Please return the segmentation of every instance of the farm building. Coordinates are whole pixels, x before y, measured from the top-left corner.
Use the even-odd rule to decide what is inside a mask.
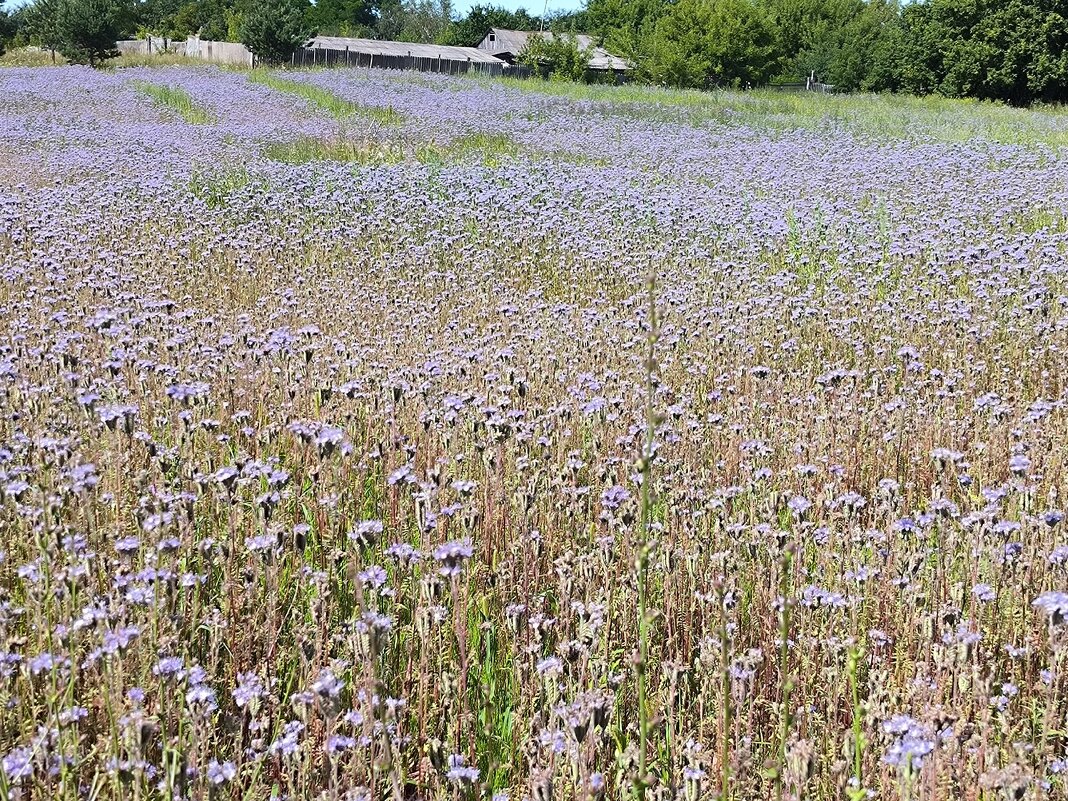
[[[304,47],[294,53],[293,64],[303,66],[352,66],[461,74],[471,72],[495,76],[503,74],[509,66],[507,62],[477,48],[449,46],[354,38],[318,36],[305,43]]]
[[[520,31],[492,28],[476,48],[482,51],[488,53],[510,64],[514,64],[532,36],[542,36],[552,41],[554,34],[549,32]],[[579,49],[588,53],[588,70],[595,73],[613,73],[621,75],[630,70],[632,65],[627,60],[612,54],[602,48],[596,38],[585,34],[576,34],[574,38]]]

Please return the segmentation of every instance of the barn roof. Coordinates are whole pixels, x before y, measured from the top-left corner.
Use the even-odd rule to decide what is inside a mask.
[[[495,54],[509,54],[516,57],[525,47],[530,37],[539,35],[549,40],[555,39],[553,32],[522,31],[492,28],[482,42],[483,50]],[[579,49],[587,52],[589,57],[589,68],[595,70],[629,70],[632,66],[629,61],[612,54],[600,47],[598,39],[588,34],[575,34],[573,36]],[[494,34],[494,42],[488,43],[489,34]]]
[[[342,37],[317,36],[305,43],[305,48],[345,51],[380,56],[411,56],[419,58],[439,58],[444,60],[465,61],[502,64],[501,60],[486,51],[471,47],[461,47]]]

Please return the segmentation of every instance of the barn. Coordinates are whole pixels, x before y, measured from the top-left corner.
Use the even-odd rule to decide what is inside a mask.
[[[554,34],[550,32],[521,31],[492,28],[476,48],[510,64],[514,64],[532,36],[542,36],[549,40],[554,39]],[[588,71],[594,73],[623,75],[633,67],[627,60],[612,54],[601,47],[597,38],[586,34],[575,34],[574,38],[579,49],[586,52],[588,56]]]
[[[506,72],[509,63],[481,49],[470,47],[462,47],[342,37],[317,36],[307,41],[293,56],[294,66],[346,66],[409,70],[455,74],[472,73],[499,76]]]

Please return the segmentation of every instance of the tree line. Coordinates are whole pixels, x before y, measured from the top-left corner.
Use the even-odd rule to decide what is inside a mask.
[[[89,28],[97,40],[108,36],[148,34],[180,39],[195,33],[205,39],[245,41],[254,52],[281,54],[312,33],[470,46],[479,43],[490,27],[592,34],[610,51],[631,61],[635,80],[686,88],[743,87],[804,80],[811,75],[844,91],[888,91],[992,99],[1019,105],[1068,101],[1068,0],[917,0],[903,5],[896,0],[588,0],[583,10],[542,19],[528,13],[479,4],[464,15],[453,14],[449,0],[209,0],[36,0],[10,14],[0,14],[0,38],[73,51],[74,60],[87,60],[84,45],[71,44],[80,28]],[[559,47],[561,59],[574,57]]]

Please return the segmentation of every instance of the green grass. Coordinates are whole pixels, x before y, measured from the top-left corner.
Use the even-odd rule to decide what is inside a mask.
[[[845,128],[855,134],[880,140],[908,139],[947,142],[987,141],[1000,144],[1068,146],[1068,108],[1045,107],[1028,110],[985,101],[886,94],[823,94],[769,90],[700,92],[632,84],[617,86],[503,78],[497,82],[512,89],[567,100],[601,104],[591,112],[697,124],[745,125],[762,130],[820,129],[828,126]]]
[[[53,62],[53,54],[49,51],[36,49],[28,47],[21,47],[8,50],[0,57],[0,67],[33,67],[58,66],[66,64],[66,59],[56,51]]]
[[[209,208],[216,209],[222,208],[228,205],[231,195],[247,187],[253,181],[246,169],[239,167],[216,172],[209,172],[201,170],[194,170],[189,181],[189,188],[193,195],[202,200]]]
[[[189,94],[178,86],[157,84],[146,81],[134,81],[135,86],[140,93],[150,98],[159,106],[171,109],[180,115],[188,124],[211,124],[216,122],[215,116],[208,110],[196,103]]]
[[[227,71],[242,71],[250,68],[246,65],[210,62],[176,53],[130,53],[121,55],[104,63],[105,69],[118,69],[130,67],[172,67],[181,66],[202,68],[209,65],[214,68]]]
[[[485,166],[495,167],[507,162],[516,160],[521,154],[523,148],[516,140],[506,134],[481,132],[463,135],[441,145],[432,142],[418,147],[415,154],[417,161],[429,164],[448,164],[479,159]]]
[[[288,79],[264,70],[253,70],[249,75],[249,80],[281,92],[292,94],[325,111],[339,121],[352,117],[361,117],[373,120],[384,126],[398,126],[405,122],[404,116],[391,107],[367,106],[351,102],[330,91],[305,82]]]
[[[265,154],[270,160],[297,165],[320,161],[338,162],[377,166],[402,163],[405,159],[405,154],[398,146],[371,142],[354,142],[342,139],[322,139],[314,137],[302,137],[293,141],[270,143],[264,149]]]
[[[272,160],[292,164],[303,164],[319,161],[343,162],[371,166],[383,166],[408,162],[414,162],[434,166],[444,166],[462,163],[480,163],[485,166],[495,167],[518,158],[524,150],[519,142],[504,134],[477,133],[464,135],[444,143],[426,142],[407,149],[394,142],[352,141],[342,138],[302,137],[293,141],[270,143],[265,148],[265,155]]]

